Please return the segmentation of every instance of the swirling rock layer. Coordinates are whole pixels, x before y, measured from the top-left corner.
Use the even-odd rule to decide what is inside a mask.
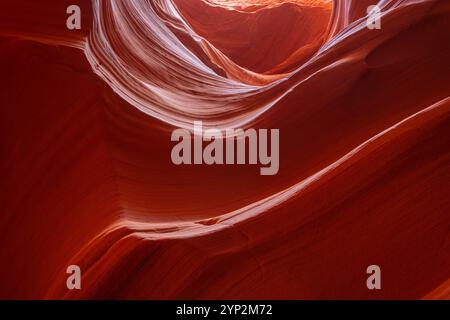
[[[64,23],[66,8],[74,1],[18,0],[4,2],[0,16],[0,134],[1,209],[0,298],[102,299],[107,298],[142,299],[256,299],[401,298],[450,299],[450,152],[450,4],[441,0],[381,0],[382,30],[366,29],[366,9],[377,0],[295,1],[107,0],[77,1],[82,9],[83,30],[68,31]],[[176,127],[190,128],[195,120],[203,120],[205,127],[280,128],[280,170],[276,176],[261,176],[255,166],[175,166],[170,159],[170,134]],[[382,291],[366,289],[366,267],[373,264],[382,268]],[[66,289],[67,265],[78,264],[82,271],[82,291]]]

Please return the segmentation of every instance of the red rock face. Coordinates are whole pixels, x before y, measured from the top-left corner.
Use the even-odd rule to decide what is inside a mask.
[[[381,299],[448,299],[450,287],[450,160],[450,4],[444,0],[386,0],[379,3],[382,13],[382,29],[367,29],[367,8],[377,0],[288,1],[115,0],[78,1],[82,11],[82,30],[67,30],[65,23],[68,0],[16,0],[3,2],[0,14],[0,171],[2,178],[0,197],[0,298],[102,299],[107,298],[142,299]],[[280,130],[280,168],[277,175],[261,176],[256,166],[175,166],[170,159],[172,130],[190,127],[198,119],[208,128],[276,128]],[[79,265],[82,271],[82,290],[67,290],[67,265]],[[366,285],[368,265],[381,267],[382,290],[368,290]]]
[[[212,6],[202,1],[190,1],[176,0],[181,13],[187,22],[191,25],[195,32],[206,39],[234,62],[241,66],[258,73],[275,74],[294,70],[299,66],[324,43],[324,37],[327,30],[331,12],[331,6],[305,6],[295,2],[279,3],[270,7],[266,6],[239,8],[231,11],[229,7]],[[234,37],[228,37],[231,33]]]

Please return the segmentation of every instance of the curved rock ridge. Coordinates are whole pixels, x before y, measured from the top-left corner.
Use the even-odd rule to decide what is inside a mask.
[[[0,137],[1,208],[0,223],[0,298],[31,299],[449,299],[450,283],[450,200],[450,71],[450,4],[439,0],[294,0],[290,1],[248,0],[78,0],[82,13],[82,30],[67,30],[64,23],[66,9],[73,1],[7,0],[0,15]],[[171,133],[178,128],[192,130],[194,121],[202,121],[205,128],[280,129],[280,169],[275,176],[261,176],[253,165],[174,165],[171,160]],[[381,266],[383,290],[368,290],[366,268],[371,265]],[[82,290],[69,290],[66,285],[68,265],[78,265],[82,271]],[[381,30],[367,28],[367,7],[377,4],[381,10]]]

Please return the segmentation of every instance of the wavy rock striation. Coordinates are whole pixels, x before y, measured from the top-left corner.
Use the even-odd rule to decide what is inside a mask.
[[[370,299],[448,299],[450,272],[450,152],[450,3],[439,0],[355,0],[317,1],[82,0],[83,30],[71,32],[64,27],[64,11],[71,1],[19,0],[5,2],[0,17],[0,107],[1,237],[0,298],[102,299],[107,298],[142,299],[312,299],[345,298]],[[280,169],[277,176],[260,176],[258,168],[247,166],[174,166],[170,160],[170,133],[177,127],[190,128],[195,120],[202,120],[205,127],[230,128],[280,128]],[[371,291],[366,288],[366,267],[374,263],[382,268],[382,291]],[[82,290],[66,290],[66,267],[77,263],[83,271]],[[378,4],[382,10],[382,30],[366,29],[368,5]]]

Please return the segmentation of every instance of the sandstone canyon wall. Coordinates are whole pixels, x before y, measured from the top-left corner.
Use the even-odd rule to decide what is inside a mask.
[[[0,298],[39,299],[391,299],[450,299],[450,0],[225,1],[179,0],[3,0],[0,15],[0,189]],[[201,120],[206,128],[278,128],[280,132],[280,167],[277,175],[261,176],[256,166],[176,166],[170,161],[171,133],[176,128],[191,128],[195,120]],[[79,264],[83,275],[82,291],[66,289],[66,267]],[[374,264],[382,267],[382,291],[366,289],[366,267]],[[66,29],[66,8],[76,2],[82,10],[82,30]],[[376,4],[382,9],[382,29],[367,29],[367,6]]]

